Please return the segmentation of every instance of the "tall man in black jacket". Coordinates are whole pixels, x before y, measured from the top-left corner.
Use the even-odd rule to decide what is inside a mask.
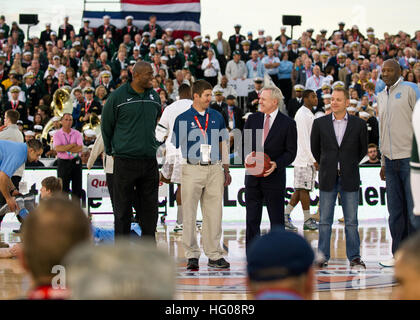
[[[266,171],[263,177],[257,177],[246,173],[245,180],[246,224],[246,245],[247,249],[254,238],[260,235],[260,228],[262,213],[263,200],[265,200],[267,207],[271,228],[278,226],[284,228],[284,200],[286,181],[286,167],[292,163],[296,157],[297,147],[297,133],[295,121],[279,111],[278,107],[282,99],[281,91],[276,87],[265,87],[260,98],[260,112],[249,115],[244,127],[244,154],[249,154],[250,151],[263,151],[271,158],[270,169]]]
[[[312,127],[311,138],[311,150],[314,157],[319,164],[320,213],[319,235],[318,250],[326,257],[321,267],[327,266],[330,255],[330,242],[334,211],[337,194],[340,193],[341,200],[345,222],[346,252],[351,267],[358,267],[367,268],[360,258],[360,240],[358,230],[358,220],[357,215],[359,199],[359,189],[360,181],[359,164],[367,152],[367,131],[365,122],[359,118],[348,114],[346,108],[350,103],[348,91],[343,88],[337,88],[333,90],[331,106],[333,113],[315,120]]]

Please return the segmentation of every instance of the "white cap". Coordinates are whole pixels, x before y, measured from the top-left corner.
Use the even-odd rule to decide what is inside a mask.
[[[223,94],[224,92],[223,88],[219,87],[218,88],[214,88],[213,90],[213,94],[214,94],[218,93]]]
[[[359,111],[359,116],[365,118],[369,118],[370,116],[370,114],[364,111],[360,112]]]
[[[88,129],[84,131],[84,134],[89,138],[96,137],[96,135],[95,131],[91,129]]]
[[[324,99],[331,99],[332,97],[332,95],[330,94],[323,94],[322,97]]]
[[[358,100],[354,99],[350,99],[350,104],[358,104]]]
[[[35,133],[33,131],[29,130],[27,131],[25,131],[24,134],[26,136],[35,136]]]
[[[104,15],[103,18],[104,19],[110,19],[112,18],[108,15]]]
[[[56,56],[53,57],[53,60],[58,59],[60,59],[60,57],[56,55]]]
[[[159,59],[166,61],[167,61],[170,59],[166,56],[161,56],[161,58]]]
[[[133,16],[129,15],[130,16],[126,16],[125,19],[125,20],[129,20],[129,19],[133,20],[134,19]]]
[[[43,130],[43,126],[41,125],[34,125],[33,129],[34,127],[34,130],[41,131]]]
[[[166,28],[165,31],[168,32],[173,32],[173,29],[171,28]]]

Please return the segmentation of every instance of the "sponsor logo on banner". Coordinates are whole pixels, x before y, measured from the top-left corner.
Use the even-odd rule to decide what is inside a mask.
[[[360,221],[375,219],[386,219],[388,215],[386,203],[386,193],[385,182],[380,180],[379,175],[380,167],[365,167],[360,169],[361,182],[359,192],[359,198],[358,217]],[[223,205],[223,221],[227,222],[234,221],[240,222],[245,220],[246,216],[245,209],[245,188],[244,186],[245,168],[231,168],[232,183],[229,187],[225,189]],[[98,198],[95,202],[95,207],[90,209],[92,213],[99,212],[113,212],[107,189],[105,175],[102,169],[96,169],[88,170],[84,169],[82,176],[83,197]],[[159,188],[159,196],[161,201],[166,199],[167,220],[176,220],[177,212],[175,197],[176,186],[166,184],[162,184]],[[26,169],[23,178],[27,185],[28,191],[34,185],[38,191],[41,187],[41,181],[48,176],[57,176],[57,171],[54,169],[35,169],[37,170]],[[293,192],[293,168],[286,168],[286,176],[285,205],[287,204]],[[319,202],[319,191],[317,182],[315,188],[310,194],[311,200],[311,213],[315,213]],[[300,204],[293,212],[293,216],[295,220],[303,220],[303,214]],[[339,201],[336,202],[335,218],[342,217],[342,209]],[[264,206],[263,213],[263,221],[269,221],[267,212]],[[197,219],[201,220],[201,213],[200,206],[198,206]]]

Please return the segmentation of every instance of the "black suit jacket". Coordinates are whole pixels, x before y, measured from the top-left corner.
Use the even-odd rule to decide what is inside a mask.
[[[297,98],[294,98],[290,100],[289,101],[286,107],[288,114],[290,118],[294,119],[295,115],[298,110],[303,104],[303,99],[302,97],[300,103]]]
[[[341,145],[338,145],[333,124],[332,113],[314,120],[311,133],[311,150],[314,157],[319,164],[319,189],[322,191],[332,191],[336,182],[338,163],[340,161],[341,183],[342,191],[355,192],[359,190],[360,182],[359,163],[367,153],[367,135],[366,122],[358,117],[348,115],[348,121]]]
[[[256,90],[254,90],[248,93],[247,103],[247,107],[249,111],[250,112],[254,113],[258,111],[258,101],[257,103],[253,105],[252,102],[253,101],[256,99],[259,100],[259,98],[258,94]]]
[[[266,138],[264,145],[264,152],[270,157],[271,161],[276,161],[277,167],[273,173],[266,177],[257,177],[250,175],[245,175],[245,187],[256,187],[260,183],[262,187],[273,189],[279,189],[283,190],[285,187],[285,177],[286,173],[285,168],[293,162],[296,156],[297,148],[297,133],[295,121],[283,114],[279,111]],[[248,144],[245,129],[250,129],[252,133],[252,137],[250,142],[252,150],[248,150],[250,146],[244,144],[244,158],[251,151],[261,151],[261,141],[259,137],[257,142],[256,129],[263,130],[264,115],[261,111],[253,114],[249,115],[244,127],[244,143]],[[257,144],[260,148],[257,150]]]

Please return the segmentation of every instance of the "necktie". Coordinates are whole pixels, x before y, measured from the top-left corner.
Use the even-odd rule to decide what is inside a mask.
[[[270,127],[270,117],[269,113],[266,117],[264,124],[263,133],[263,146],[264,144],[264,143],[267,137]]]

